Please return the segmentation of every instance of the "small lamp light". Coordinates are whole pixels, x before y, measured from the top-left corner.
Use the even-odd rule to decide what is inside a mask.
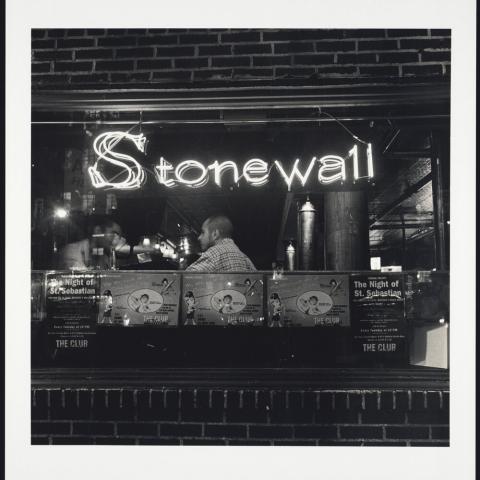
[[[67,217],[68,216],[68,212],[66,209],[62,208],[56,208],[54,212],[54,216],[57,218],[63,219]]]

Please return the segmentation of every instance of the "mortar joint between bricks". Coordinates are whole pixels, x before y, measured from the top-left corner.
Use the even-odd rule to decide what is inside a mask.
[[[133,400],[134,416],[134,420],[137,421],[138,419],[138,390],[136,389],[134,389],[133,394]]]
[[[150,410],[152,407],[152,389],[149,389],[148,392],[148,404]]]
[[[182,389],[178,389],[178,408],[179,412],[181,411],[182,407]]]
[[[197,406],[197,391],[196,387],[193,391],[193,406],[196,410]]]
[[[260,391],[256,390],[254,392],[254,408],[257,409],[258,409],[259,405],[257,404],[259,403],[258,400],[259,392]]]
[[[285,405],[286,409],[289,409],[290,407],[290,391],[288,390],[284,393],[285,397]]]
[[[244,406],[244,391],[242,388],[239,392],[239,407],[241,410]]]
[[[438,392],[439,396],[439,403],[440,409],[443,409],[444,408],[443,393],[444,392],[440,391]]]
[[[227,409],[228,400],[227,402],[228,391],[226,390],[224,390],[223,393],[224,394],[223,399],[224,400],[223,407],[225,409]]]
[[[167,391],[164,387],[162,390],[162,396],[163,408],[166,408],[166,401]]]
[[[337,439],[341,439],[340,430],[340,425],[336,425],[336,435]]]
[[[212,399],[213,393],[212,389],[209,389],[208,392],[208,407],[211,408],[212,408],[212,403],[213,403]]]
[[[377,410],[381,410],[381,392],[379,391],[375,392],[377,393]]]
[[[36,407],[36,394],[37,390],[35,389],[33,389],[32,392],[32,406],[35,407]]]
[[[412,391],[410,390],[409,389],[407,393],[408,401],[408,410],[410,411],[412,408]]]

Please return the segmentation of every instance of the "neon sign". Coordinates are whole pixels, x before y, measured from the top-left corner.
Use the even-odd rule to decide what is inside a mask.
[[[114,146],[123,139],[132,141],[138,150],[143,153],[145,145],[146,139],[142,134],[134,135],[124,132],[107,132],[100,135],[94,140],[93,147],[95,153],[98,157],[94,165],[89,167],[88,170],[93,187],[97,188],[110,187],[120,189],[137,189],[142,185],[145,178],[145,173],[142,167],[132,156],[113,151]],[[102,160],[106,163],[124,169],[112,179],[108,180],[98,168],[99,164]],[[116,177],[120,177],[117,181],[113,181]]]
[[[338,182],[347,182],[347,162],[351,162],[353,173],[353,183],[362,179],[370,180],[374,177],[372,147],[368,142],[366,149],[366,175],[360,176],[360,157],[358,145],[354,145],[345,158],[337,155],[326,155],[320,158],[313,157],[306,168],[301,169],[301,161],[298,157],[292,166],[286,169],[280,161],[276,160],[271,165],[259,158],[251,158],[241,167],[235,162],[229,159],[221,163],[217,160],[207,166],[195,159],[184,160],[174,166],[162,156],[154,169],[155,178],[160,185],[170,188],[181,186],[200,188],[204,186],[212,179],[218,187],[222,187],[222,179],[227,173],[235,185],[242,181],[250,186],[259,187],[268,183],[273,167],[283,179],[289,192],[296,183],[305,187],[312,175],[313,168],[318,167],[317,179],[319,184],[328,185]],[[131,156],[112,150],[121,139],[133,142],[137,149],[143,154],[146,140],[143,134],[135,135],[123,132],[108,132],[100,135],[94,140],[93,147],[98,157],[94,165],[87,168],[94,188],[139,189],[145,180],[145,172],[141,165]],[[99,168],[102,161],[123,169],[108,180]]]

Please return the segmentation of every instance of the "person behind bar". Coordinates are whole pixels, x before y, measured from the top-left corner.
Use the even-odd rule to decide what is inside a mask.
[[[91,233],[88,237],[66,245],[59,251],[59,268],[78,270],[86,270],[98,267],[102,269],[106,269],[111,267],[111,250],[121,248],[126,240],[122,237],[120,225],[113,221],[108,219],[96,222],[92,229]]]
[[[232,239],[233,230],[233,226],[230,220],[226,216],[220,215],[208,217],[203,223],[201,233],[198,238],[201,248],[203,252],[200,257],[185,270],[189,271],[210,272],[229,272],[257,271],[251,260],[242,252],[239,249]]]

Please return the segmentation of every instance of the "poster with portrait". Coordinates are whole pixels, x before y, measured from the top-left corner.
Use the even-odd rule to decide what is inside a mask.
[[[55,351],[71,352],[76,351],[87,351],[91,349],[96,329],[98,286],[98,276],[94,273],[51,273],[46,276],[46,311],[48,330],[49,346]]]
[[[132,326],[145,325],[153,325],[163,327],[176,326],[178,322],[178,310],[180,290],[180,275],[175,273],[163,272],[150,273],[146,272],[106,272],[101,275],[98,323],[102,325]]]
[[[349,287],[347,275],[328,274],[306,275],[286,275],[278,279],[269,278],[267,286],[268,320],[268,326],[273,327],[333,327],[338,326],[345,327],[350,325],[349,312]]]
[[[261,274],[184,274],[182,300],[183,304],[182,313],[182,325],[256,326],[263,325],[264,320],[263,313],[263,282]]]

